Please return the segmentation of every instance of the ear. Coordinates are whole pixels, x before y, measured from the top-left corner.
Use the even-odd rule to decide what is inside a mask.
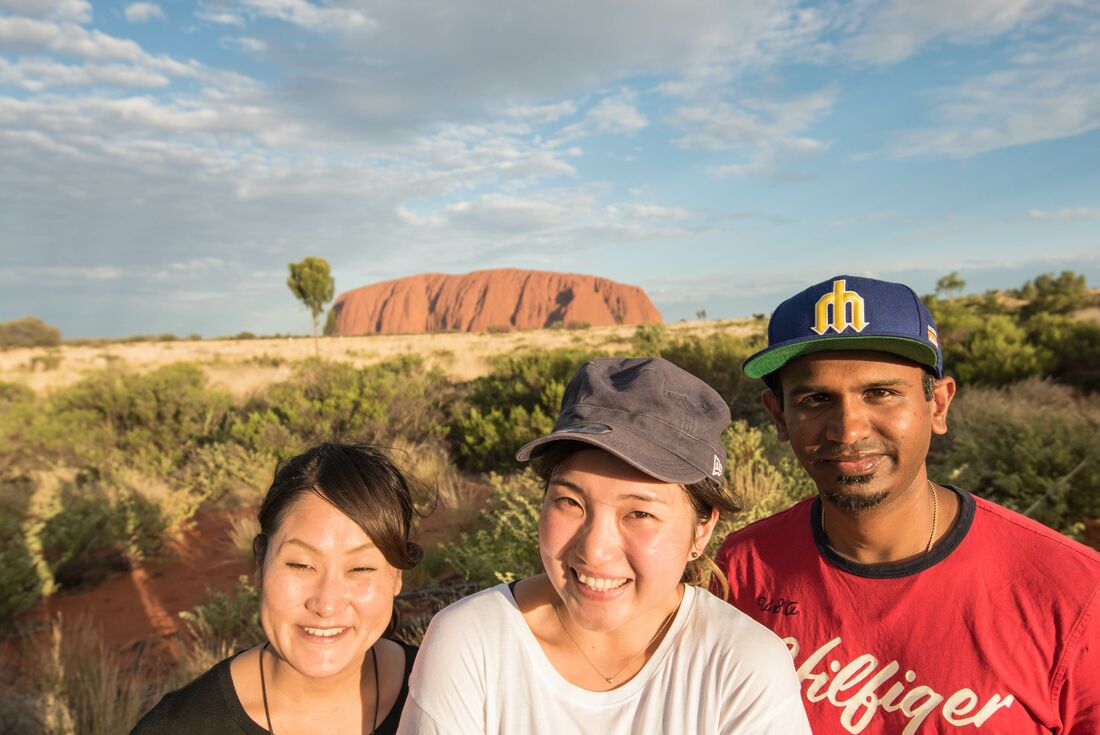
[[[397,571],[394,589],[394,597],[397,597],[400,593],[402,589],[403,585],[403,571],[399,569]]]
[[[956,392],[957,386],[954,378],[948,376],[938,380],[933,390],[933,397],[931,403],[932,417],[931,415],[932,432],[936,434],[946,434],[948,430],[947,423],[947,416],[950,405]]]
[[[779,441],[784,442],[789,441],[789,436],[778,396],[769,388],[765,388],[761,394],[762,403],[771,416],[774,423]]]
[[[699,520],[695,529],[695,535],[691,550],[699,552],[700,556],[705,550],[712,535],[719,517],[719,511],[713,508],[710,515],[706,520]]]

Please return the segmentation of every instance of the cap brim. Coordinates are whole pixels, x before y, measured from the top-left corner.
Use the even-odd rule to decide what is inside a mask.
[[[939,354],[930,344],[918,340],[901,337],[871,336],[842,336],[827,338],[814,336],[805,339],[767,348],[748,358],[743,365],[743,372],[750,378],[761,378],[781,368],[793,359],[804,355],[823,351],[846,350],[865,350],[886,352],[898,355],[931,368],[939,373]]]
[[[708,477],[706,473],[667,449],[641,436],[621,427],[616,427],[610,432],[597,435],[564,431],[541,437],[521,447],[515,455],[518,461],[528,461],[538,449],[552,442],[565,440],[584,443],[608,452],[647,475],[667,483],[691,484]]]

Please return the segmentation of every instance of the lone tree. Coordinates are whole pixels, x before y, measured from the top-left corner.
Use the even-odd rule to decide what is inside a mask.
[[[330,273],[329,264],[324,259],[310,256],[297,263],[290,263],[287,284],[292,292],[311,312],[315,342],[315,351],[319,351],[318,343],[319,319],[324,310],[324,305],[334,297],[335,282]]]

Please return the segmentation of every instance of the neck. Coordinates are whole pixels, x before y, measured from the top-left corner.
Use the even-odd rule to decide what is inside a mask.
[[[282,705],[303,705],[315,710],[327,709],[331,706],[346,705],[350,697],[355,697],[354,701],[359,702],[364,678],[372,676],[369,651],[362,666],[320,679],[301,675],[269,648],[264,655],[268,676],[267,684],[269,699],[276,696]]]
[[[934,512],[938,515],[933,544],[938,543],[953,525],[959,511],[957,496],[950,491],[935,485],[935,501],[924,471],[901,493],[894,494],[875,508],[856,511],[842,510],[826,499],[822,499],[825,518],[825,534],[831,547],[843,557],[862,564],[894,563],[916,559],[929,552],[929,540],[932,534]]]

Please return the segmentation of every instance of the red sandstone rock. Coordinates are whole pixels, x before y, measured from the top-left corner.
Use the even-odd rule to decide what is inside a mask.
[[[512,269],[474,271],[464,275],[426,274],[367,285],[341,294],[334,303],[336,336],[453,331],[483,331],[492,328],[544,328],[556,323],[586,323],[596,326],[661,322],[660,315],[643,289],[592,276]]]

